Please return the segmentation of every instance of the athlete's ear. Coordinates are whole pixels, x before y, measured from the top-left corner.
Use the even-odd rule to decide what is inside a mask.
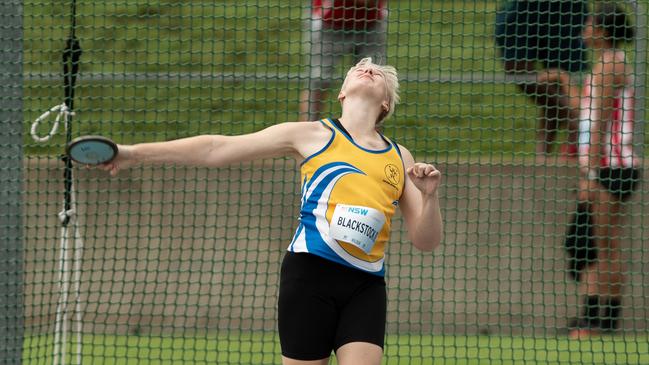
[[[342,90],[341,90],[338,95],[337,100],[342,103],[346,96],[345,95],[344,91]]]
[[[384,112],[387,113],[389,112],[389,105],[388,101],[383,101],[381,105]]]

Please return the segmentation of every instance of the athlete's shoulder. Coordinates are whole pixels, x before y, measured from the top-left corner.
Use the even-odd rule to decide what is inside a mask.
[[[319,134],[331,134],[331,129],[322,123],[321,122],[303,121],[296,122],[285,122],[276,125],[282,131],[289,134],[302,138]]]
[[[334,133],[330,126],[318,121],[299,122],[294,122],[282,123],[285,133],[290,134],[290,138],[293,142],[295,148],[302,157],[304,158],[311,155],[322,148],[329,143]]]
[[[412,154],[407,148],[400,144],[396,143],[395,144],[406,168],[414,164],[414,158]]]

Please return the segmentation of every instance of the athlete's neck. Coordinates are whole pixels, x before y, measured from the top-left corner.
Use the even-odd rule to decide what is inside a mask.
[[[389,144],[373,126],[371,129],[366,128],[367,124],[356,123],[352,122],[345,123],[341,117],[338,120],[342,126],[347,135],[358,145],[368,149],[377,150],[387,147]]]
[[[596,59],[603,54],[608,53],[614,53],[618,51],[619,49],[613,46],[610,42],[600,39],[596,40],[595,40],[592,46],[593,52],[594,52],[594,56]]]
[[[365,100],[357,98],[353,99],[348,98],[343,102],[342,115],[339,119],[341,123],[349,132],[353,137],[364,138],[378,136],[376,129],[376,122],[381,111],[381,106],[375,103],[371,103]]]

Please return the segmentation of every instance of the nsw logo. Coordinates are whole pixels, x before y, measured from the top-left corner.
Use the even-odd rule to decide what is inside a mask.
[[[366,216],[367,216],[368,212],[368,209],[359,207],[348,207],[347,210],[348,212],[359,215]]]

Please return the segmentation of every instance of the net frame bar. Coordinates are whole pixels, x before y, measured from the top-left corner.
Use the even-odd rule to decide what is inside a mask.
[[[648,80],[646,67],[647,57],[647,9],[635,0],[625,0],[629,7],[634,10],[635,20],[634,24],[636,32],[635,35],[634,72],[635,76],[635,106],[634,110],[636,131],[634,144],[639,155],[644,157],[644,122],[646,118],[645,104],[646,90],[645,84]]]
[[[0,246],[3,250],[0,254],[0,324],[0,358],[3,363],[20,364],[22,360],[22,352],[24,339],[23,292],[24,271],[23,266],[23,206],[22,202],[23,156],[22,152],[23,78],[23,35],[22,0],[8,0],[0,3],[0,20],[3,25],[0,29],[0,49],[4,50],[0,64],[0,141],[0,179]]]

